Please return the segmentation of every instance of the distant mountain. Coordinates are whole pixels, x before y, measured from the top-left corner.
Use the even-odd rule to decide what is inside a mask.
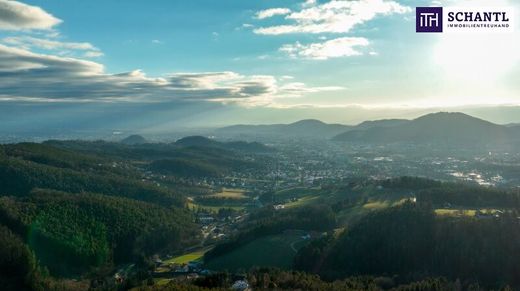
[[[353,128],[351,129],[356,130],[367,129],[375,127],[391,127],[401,125],[410,122],[410,120],[402,119],[382,119],[384,120],[365,121],[357,125]]]
[[[351,126],[336,124],[328,124],[318,120],[312,119],[308,119],[306,120],[302,120],[289,124],[252,125],[238,125],[230,126],[218,129],[216,134],[225,135],[238,135],[260,137],[264,136],[283,137],[287,137],[324,138],[330,138],[338,134],[349,130]]]
[[[440,143],[457,145],[460,144],[468,145],[477,144],[506,144],[511,142],[517,140],[518,136],[515,130],[461,113],[454,113],[440,112],[422,116],[422,117],[390,127],[380,126],[369,128],[365,130],[358,129],[345,132],[334,137],[333,140],[340,141],[344,141],[374,143],[394,143],[398,142],[417,143]]]
[[[216,146],[219,144],[218,142],[203,136],[189,136],[180,139],[175,142],[175,144],[181,146],[185,147],[192,146],[204,146],[202,147],[211,146]]]
[[[124,144],[129,145],[144,144],[149,142],[145,139],[145,138],[140,135],[131,135],[121,140],[120,142]]]
[[[236,150],[246,152],[270,152],[274,150],[274,149],[263,144],[258,142],[230,141],[232,142],[220,142],[206,137],[200,136],[190,136],[182,138],[176,141],[175,144],[182,147],[209,147],[227,149]]]

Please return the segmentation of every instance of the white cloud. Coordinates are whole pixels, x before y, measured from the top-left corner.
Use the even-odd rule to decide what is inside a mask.
[[[413,11],[410,7],[404,6],[394,1],[376,0],[362,0],[354,1],[335,0],[322,4],[317,4],[313,6],[304,8],[297,12],[293,12],[287,15],[285,19],[293,23],[258,28],[253,31],[258,34],[264,34],[275,35],[293,33],[344,33],[348,32],[355,26],[370,20],[379,15],[401,14]]]
[[[95,58],[100,57],[104,55],[102,52],[98,51],[88,51],[84,53],[83,56],[87,58]]]
[[[50,29],[54,26],[62,22],[62,21],[37,6],[32,6],[16,1],[0,0],[0,30],[13,30],[36,29]]]
[[[176,73],[161,77],[149,77],[143,72],[139,70],[117,74],[107,74],[102,64],[81,59],[34,53],[25,49],[6,46],[0,44],[0,84],[1,100],[17,101],[66,102],[164,102],[176,100],[190,100],[232,102],[250,106],[263,105],[270,103],[277,98],[296,97],[309,93],[331,89],[327,87],[308,87],[300,82],[298,86],[285,84],[285,80],[277,80],[274,76],[264,75],[244,75],[234,72],[228,72]]]
[[[18,36],[14,37],[6,37],[0,41],[2,43],[7,44],[21,48],[28,49],[33,48],[37,48],[52,51],[57,50],[62,55],[69,55],[72,53],[69,51],[85,51],[82,56],[90,58],[103,56],[103,54],[98,48],[87,42],[64,42],[53,40],[38,38],[27,36]]]
[[[330,58],[347,57],[351,56],[362,55],[363,53],[356,48],[359,47],[364,47],[369,45],[369,41],[365,38],[359,37],[343,37],[340,38],[329,40],[322,43],[313,43],[304,45],[298,42],[294,44],[287,44],[281,47],[280,51],[287,53],[291,58],[301,58],[319,60],[325,60]]]
[[[32,37],[26,36],[18,36],[16,37],[8,37],[3,39],[2,42],[13,45],[24,47],[36,47],[49,50],[62,49],[85,50],[99,50],[91,44],[87,42],[62,42],[58,41]]]
[[[145,103],[154,102],[166,102],[182,100],[213,101],[251,106],[268,105],[280,98],[296,98],[306,94],[337,89],[332,87],[311,87],[287,78],[278,78],[268,75],[244,75],[231,71],[192,73],[175,73],[158,77],[148,77],[141,69],[112,75],[106,72],[103,64],[85,59],[103,56],[101,50],[87,42],[65,42],[58,39],[59,33],[52,27],[62,21],[39,8],[14,1],[0,0],[0,29],[21,30],[16,36],[6,37],[0,40],[0,101],[19,102],[139,102]],[[267,18],[269,14],[277,15],[285,11],[277,10],[265,13],[261,16]],[[214,40],[220,36],[217,32],[212,32]],[[159,39],[151,42],[159,45]],[[253,26],[244,24],[245,29]],[[45,31],[36,31],[31,29],[41,29]]]
[[[278,15],[285,15],[291,13],[291,10],[287,8],[270,8],[272,9],[268,9],[260,11],[257,13],[256,14],[256,18],[259,19],[264,19],[272,17]]]
[[[281,91],[285,92],[286,94],[295,93],[295,97],[300,95],[304,92],[305,93],[313,93],[329,91],[335,91],[342,90],[346,89],[344,87],[336,86],[314,87],[309,87],[304,84],[305,83],[297,82],[293,82],[284,85],[280,87]]]
[[[316,5],[317,1],[315,0],[306,0],[302,5],[302,7],[310,7]]]

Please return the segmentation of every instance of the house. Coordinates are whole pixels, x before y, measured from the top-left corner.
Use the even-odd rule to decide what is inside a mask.
[[[124,281],[124,279],[122,275],[118,273],[117,272],[114,276],[115,283],[118,284],[122,284]]]
[[[208,224],[213,222],[215,219],[213,217],[209,216],[199,216],[198,219],[199,222],[204,224]]]
[[[190,271],[196,271],[194,272],[201,270],[202,268],[202,263],[197,261],[189,261],[187,265]]]
[[[239,280],[235,281],[231,287],[232,290],[236,290],[243,291],[251,290],[249,285],[247,281],[247,280],[243,279],[245,280]]]
[[[179,266],[174,266],[174,272],[177,273],[187,273],[189,272],[189,268],[188,265],[184,264]]]
[[[280,210],[285,208],[285,205],[281,204],[276,204],[278,205],[273,205],[273,208],[276,210]]]
[[[155,257],[154,261],[155,267],[160,267],[163,263],[163,262],[160,258],[156,257]]]
[[[493,214],[489,212],[483,212],[479,210],[477,210],[475,214],[475,217],[481,219],[490,219],[494,217],[498,217]]]

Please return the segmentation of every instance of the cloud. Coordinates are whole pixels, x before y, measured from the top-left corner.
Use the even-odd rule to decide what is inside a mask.
[[[401,14],[411,12],[411,8],[400,4],[394,1],[374,0],[362,0],[354,1],[334,0],[326,3],[314,5],[310,2],[310,7],[305,6],[299,11],[291,13],[285,16],[285,20],[293,23],[264,27],[258,28],[253,31],[259,34],[275,35],[293,33],[347,33],[355,26],[370,20],[379,15]]]
[[[81,59],[34,53],[25,49],[0,45],[0,101],[60,102],[168,102],[178,100],[187,100],[232,102],[251,106],[268,104],[277,98],[292,97],[297,97],[307,93],[331,89],[306,87],[303,83],[297,86],[290,86],[272,76],[264,75],[244,75],[234,72],[175,73],[160,77],[148,77],[141,69],[117,74],[106,74],[103,64]]]
[[[330,91],[336,91],[345,90],[346,88],[338,86],[313,87],[309,87],[304,84],[305,83],[297,82],[293,82],[284,85],[280,87],[280,90],[286,94],[285,96],[290,97],[290,96],[294,97],[298,97],[303,93],[314,93]]]
[[[302,5],[302,7],[310,7],[316,5],[317,1],[315,0],[306,0]]]
[[[287,44],[281,47],[280,51],[287,53],[291,58],[301,58],[319,60],[325,60],[330,58],[347,57],[351,56],[362,55],[363,53],[356,48],[359,47],[364,47],[369,45],[369,41],[365,38],[359,37],[343,37],[340,38],[329,40],[322,43],[313,43],[305,45],[298,42],[294,44]]]
[[[260,11],[256,13],[256,18],[259,19],[264,19],[272,17],[278,15],[285,15],[291,13],[291,10],[287,8],[270,8],[272,9],[268,9]]]
[[[100,57],[105,55],[100,51],[88,51],[84,53],[83,56],[87,58],[95,58]]]
[[[29,5],[16,1],[0,0],[0,30],[14,30],[37,29],[50,29],[54,26],[62,22],[62,21],[38,7]]]
[[[9,37],[2,39],[3,42],[8,44],[26,47],[36,47],[50,50],[59,49],[89,50],[98,50],[92,44],[85,42],[61,42],[53,40],[44,39],[26,36],[20,36],[18,37]]]
[[[61,54],[65,55],[69,55],[69,50],[86,51],[83,55],[85,57],[98,57],[104,54],[97,48],[91,44],[87,42],[64,42],[53,40],[32,37],[30,36],[16,36],[14,37],[7,37],[1,40],[2,43],[12,45],[26,49],[35,48],[47,50],[59,50]]]

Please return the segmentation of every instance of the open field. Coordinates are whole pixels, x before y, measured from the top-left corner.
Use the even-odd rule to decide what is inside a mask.
[[[235,271],[239,269],[248,269],[254,266],[272,266],[287,269],[291,268],[293,259],[297,250],[305,245],[309,241],[304,241],[299,234],[280,234],[278,235],[272,235],[259,238],[231,252],[216,258],[206,263],[206,268],[213,270],[224,270]]]
[[[164,263],[169,264],[174,263],[179,264],[183,264],[187,263],[191,261],[199,261],[201,260],[205,253],[211,249],[211,247],[207,247],[209,248],[200,249],[196,251],[178,256],[165,261],[164,262]]]
[[[157,278],[155,279],[154,280],[154,285],[158,286],[162,286],[166,285],[172,281],[174,279],[166,278]]]
[[[275,195],[279,199],[300,198],[306,196],[315,196],[319,194],[323,194],[323,192],[320,187],[306,188],[308,187],[295,187],[293,188],[277,191]]]
[[[342,224],[351,224],[355,222],[362,217],[368,213],[372,211],[380,210],[385,208],[399,205],[403,203],[409,199],[407,198],[403,198],[399,195],[389,199],[381,200],[373,199],[364,204],[359,204],[349,208],[340,211],[337,216],[338,221]]]
[[[217,212],[221,209],[231,209],[236,210],[238,211],[243,210],[246,208],[243,206],[227,206],[224,204],[217,206],[213,206],[199,204],[192,202],[188,202],[187,205],[189,209],[194,210],[200,209],[203,210],[214,213],[219,213]]]
[[[374,202],[369,202],[363,205],[363,208],[369,210],[376,210],[385,208],[390,206],[390,203],[387,201],[372,201]]]
[[[477,211],[476,209],[452,209],[438,208],[440,209],[435,209],[435,213],[438,215],[443,216],[475,216]],[[487,214],[493,214],[495,213],[499,210],[490,208],[488,209],[480,209],[481,212]]]
[[[296,201],[285,204],[285,206],[286,208],[299,207],[311,204],[314,201],[320,197],[318,196],[306,196],[301,198]]]
[[[443,216],[475,216],[475,210],[461,209],[435,209],[435,213],[438,215]]]
[[[216,193],[206,196],[208,197],[221,198],[240,199],[246,199],[249,197],[245,195],[245,190],[239,189],[237,189],[223,188],[221,192]]]

